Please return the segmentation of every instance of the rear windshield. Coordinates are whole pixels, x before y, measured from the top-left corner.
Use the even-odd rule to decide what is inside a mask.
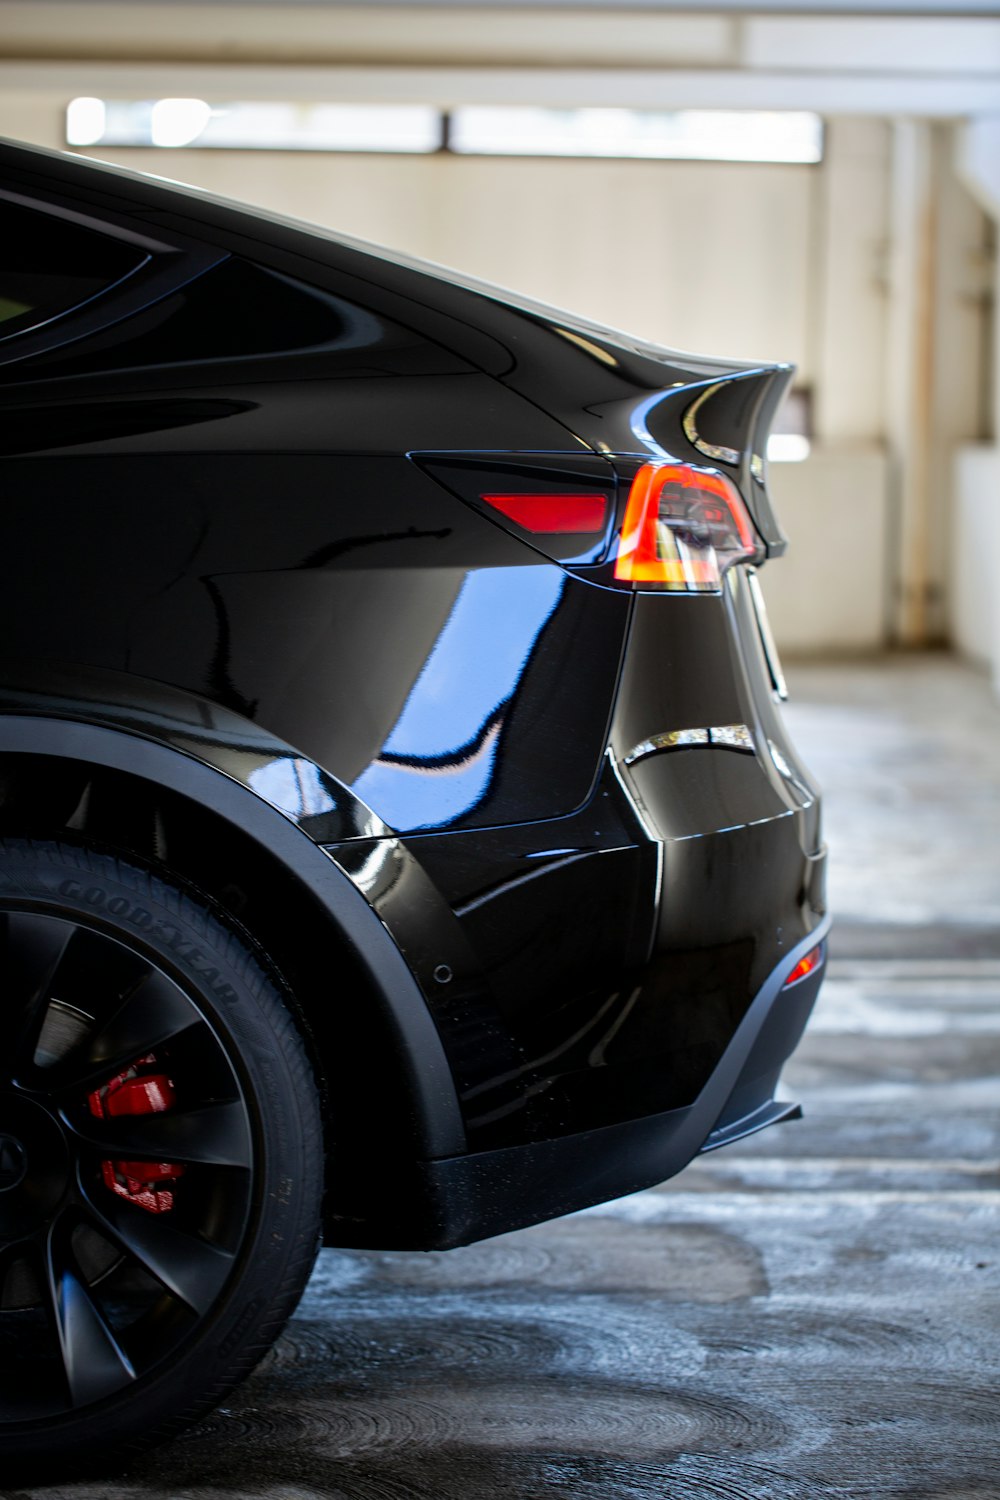
[[[0,198],[0,339],[34,327],[84,303],[131,272],[147,258],[142,250],[77,224],[61,216],[24,207]]]

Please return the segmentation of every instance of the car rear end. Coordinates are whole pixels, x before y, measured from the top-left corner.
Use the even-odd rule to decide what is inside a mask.
[[[576,819],[563,819],[563,845],[592,872],[609,910],[626,874],[610,867],[628,840],[633,847],[632,930],[618,950],[618,983],[591,989],[589,1007],[568,1003],[561,1035],[520,1022],[522,1050],[538,1064],[527,1085],[538,1124],[527,1134],[545,1136],[568,1117],[591,1129],[692,1111],[706,1126],[690,1151],[709,1149],[799,1112],[794,1102],[777,1099],[780,1072],[802,1033],[822,981],[826,952],[825,856],[817,791],[787,735],[779,709],[786,689],[761,590],[760,571],[787,549],[768,491],[766,451],[769,429],[793,374],[790,366],[731,364],[679,355],[463,281],[478,303],[479,324],[516,351],[516,362],[499,379],[558,419],[580,446],[560,454],[456,452],[419,455],[420,465],[505,531],[560,565],[576,584],[628,599],[623,646],[594,794]],[[563,983],[549,970],[544,988],[527,962],[517,973],[518,992],[544,1011],[546,996],[582,989],[581,976],[571,981],[573,939],[561,940],[554,919],[548,928],[561,952]],[[632,832],[598,839],[611,805],[633,814]],[[555,843],[555,825],[539,828],[539,852]],[[544,879],[534,879],[531,898],[545,909]],[[589,815],[592,848],[577,823]],[[498,1100],[480,1078],[472,1091]]]
[[[295,776],[249,775],[251,790],[293,819],[355,885],[403,957],[444,1051],[451,1077],[426,1089],[460,1110],[463,1149],[424,1161],[418,1134],[384,1130],[397,1193],[386,1201],[371,1145],[339,1173],[327,1229],[334,1242],[444,1246],[508,1229],[664,1179],[702,1150],[787,1115],[776,1085],[819,989],[826,924],[818,798],[780,723],[780,669],[767,630],[756,572],[785,549],[767,492],[766,436],[790,369],[682,356],[404,258],[117,173],[57,161],[58,188],[80,206],[98,186],[118,219],[153,215],[173,250],[151,261],[155,325],[110,299],[99,338],[84,331],[22,357],[4,396],[13,415],[5,483],[18,518],[20,568],[4,606],[9,651],[61,664],[71,617],[73,674],[127,673],[126,700],[164,683],[279,745]],[[328,1067],[340,1086],[349,1001],[325,991],[310,1016],[329,1041]],[[213,889],[201,838],[192,842],[191,875]],[[332,926],[325,939],[333,971],[345,936]],[[242,318],[251,285],[257,316]]]

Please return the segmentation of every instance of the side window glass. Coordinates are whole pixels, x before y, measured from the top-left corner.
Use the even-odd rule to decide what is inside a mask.
[[[88,229],[62,216],[36,211],[0,198],[0,340],[43,324],[94,297],[139,267],[147,257],[143,250]]]
[[[426,344],[419,336],[331,292],[237,257],[231,257],[167,296],[89,336],[81,345],[53,350],[33,358],[20,377],[107,372],[123,369],[322,353],[355,372],[400,373],[417,354],[425,357]]]
[[[350,332],[349,323],[362,315],[338,298],[279,273],[234,257],[185,286],[174,298],[151,309],[150,313],[89,342],[88,351],[96,355],[103,348],[117,348],[114,359],[95,359],[93,368],[110,368],[116,364],[161,365],[210,359],[235,359],[300,350],[339,346]]]

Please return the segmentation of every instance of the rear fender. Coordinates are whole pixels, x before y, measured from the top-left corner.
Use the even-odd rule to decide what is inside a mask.
[[[31,670],[31,686],[23,666],[0,677],[0,755],[30,756],[121,772],[176,793],[238,829],[307,890],[331,924],[332,933],[347,943],[361,964],[380,1003],[411,1098],[416,1139],[410,1144],[421,1156],[441,1156],[465,1150],[465,1135],[450,1069],[421,991],[392,937],[360,891],[316,841],[335,843],[389,832],[351,792],[289,746],[239,716],[186,692],[123,674],[39,664]]]

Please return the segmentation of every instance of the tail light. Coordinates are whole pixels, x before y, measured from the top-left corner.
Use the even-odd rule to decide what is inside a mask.
[[[537,535],[567,535],[591,536],[604,531],[608,517],[608,500],[605,494],[595,492],[580,494],[545,493],[484,493],[481,497],[483,502],[525,530]]]
[[[614,577],[635,587],[690,592],[718,591],[725,571],[738,561],[762,561],[764,550],[744,503],[734,484],[718,471],[685,464],[649,463],[638,469],[630,489],[614,569]]]
[[[441,485],[519,541],[529,545],[542,556],[571,568],[604,567],[615,531],[618,481],[610,459],[589,452],[467,452],[410,454],[411,460]]]
[[[822,943],[809,951],[795,966],[784,981],[783,988],[788,989],[807,977],[819,967],[824,955]]]

